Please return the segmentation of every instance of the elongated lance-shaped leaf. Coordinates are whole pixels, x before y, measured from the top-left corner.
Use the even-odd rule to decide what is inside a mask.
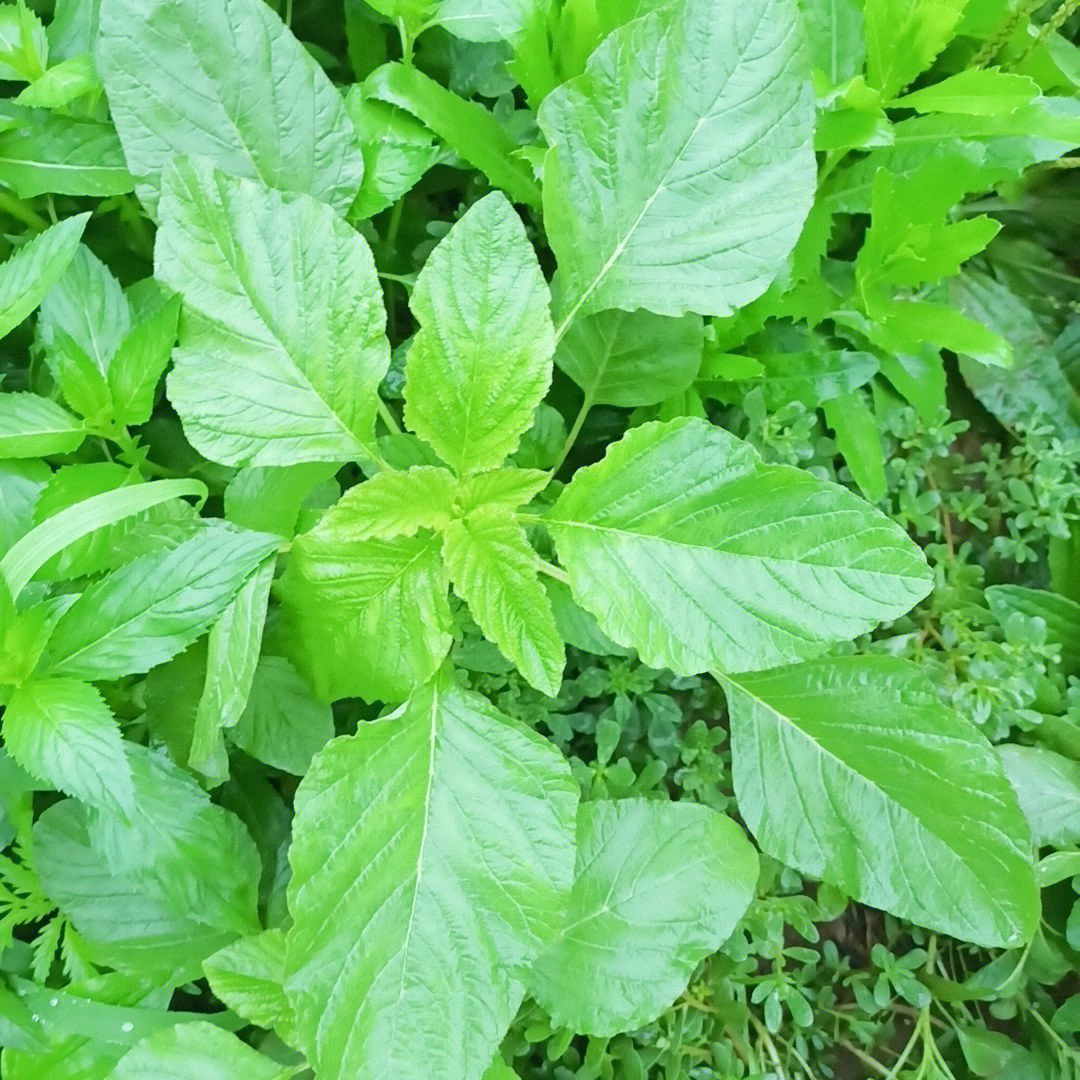
[[[765,465],[750,445],[703,420],[691,418],[639,426],[613,445],[600,463],[578,471],[546,519],[577,601],[597,618],[602,630],[618,644],[635,648],[647,663],[689,675],[716,668],[732,671],[759,669],[822,652],[828,642],[851,638],[907,611],[931,590],[930,572],[921,553],[900,527],[850,492],[795,468]]]
[[[472,206],[432,253],[419,276],[410,303],[421,327],[408,351],[405,422],[459,474],[497,467],[518,445],[550,383],[554,345],[548,289],[522,223],[505,197],[495,192]]]
[[[232,465],[289,465],[310,461],[345,461],[373,455],[377,387],[390,362],[382,295],[367,242],[324,205],[304,196],[286,197],[259,184],[227,176],[185,159],[166,175],[155,254],[156,275],[184,297],[184,318],[167,390],[193,446],[213,460]]]
[[[177,154],[205,157],[229,174],[260,180],[271,187],[309,194],[344,212],[353,200],[363,175],[363,158],[343,101],[317,62],[288,30],[271,7],[259,0],[103,0],[100,6],[100,30],[95,39],[95,57],[128,164],[143,202],[154,213],[165,167]]]
[[[645,308],[663,315],[726,314],[761,295],[784,265],[810,208],[816,177],[811,143],[813,103],[796,0],[690,0],[661,8],[614,31],[592,54],[584,74],[550,93],[538,117],[552,147],[544,166],[544,224],[558,260],[568,312]]]
[[[289,906],[295,923],[288,937],[286,987],[306,1050],[322,1080],[480,1080],[524,995],[519,980],[562,924],[572,877],[577,790],[567,763],[549,742],[444,677],[417,691],[400,712],[360,727],[356,735],[338,739],[318,755],[297,793]]]
[[[82,444],[86,436],[84,425],[79,419],[51,399],[28,392],[0,393],[0,454],[5,458],[18,459],[73,452]]]
[[[52,226],[32,239],[0,266],[0,338],[7,334],[33,311],[64,272],[74,255],[90,215],[86,213],[69,218]]]
[[[127,1052],[110,1075],[110,1080],[148,1080],[151,1076],[173,1080],[235,1080],[240,1077],[250,1080],[287,1080],[296,1070],[284,1066],[257,1052],[230,1032],[207,1022],[177,1024],[150,1035]]]
[[[733,777],[740,813],[764,852],[786,864],[835,884],[852,897],[932,929],[987,946],[1015,947],[1034,933],[1040,910],[1032,863],[1030,831],[995,752],[975,726],[941,703],[935,689],[914,664],[885,656],[852,656],[811,661],[758,674],[723,678],[731,715]]]

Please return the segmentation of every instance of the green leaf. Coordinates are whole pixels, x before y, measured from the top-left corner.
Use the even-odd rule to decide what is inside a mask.
[[[176,340],[180,305],[180,297],[171,297],[163,302],[145,318],[135,324],[119,345],[106,372],[117,421],[126,425],[139,425],[149,420],[154,407],[156,391]]]
[[[182,161],[165,177],[155,255],[156,275],[185,299],[180,341],[167,391],[195,448],[213,460],[232,465],[290,465],[305,461],[348,461],[373,454],[377,387],[390,364],[382,297],[370,251],[362,238],[322,204],[302,196],[287,197],[249,181],[235,179],[191,161]]]
[[[68,218],[38,234],[0,266],[0,339],[7,334],[33,311],[63,274],[75,253],[90,214],[86,213]]]
[[[351,214],[353,220],[368,218],[395,203],[411,189],[428,170],[446,156],[446,152],[437,144],[433,133],[405,110],[371,98],[360,84],[350,87],[345,102],[355,127],[364,157],[364,180]]]
[[[259,657],[275,563],[275,559],[268,559],[249,576],[212,628],[208,640],[205,683],[195,717],[188,763],[190,767],[214,779],[226,779],[228,770],[221,730],[236,726],[247,705]]]
[[[256,670],[246,707],[230,734],[234,742],[252,757],[283,771],[299,776],[305,774],[315,754],[334,737],[334,724],[331,706],[315,698],[309,685],[285,658],[271,656],[262,658]]]
[[[812,61],[815,67],[826,75],[832,85],[839,85],[858,75],[862,70],[866,54],[864,35],[863,6],[858,0],[800,0],[799,6],[805,23]]]
[[[188,0],[180,6],[168,0],[101,0],[100,27],[94,54],[129,167],[137,181],[139,195],[153,214],[167,164],[177,155],[200,155],[232,175],[261,180],[269,187],[308,194],[344,212],[352,202],[363,175],[362,156],[341,97],[316,62],[263,0]]]
[[[22,461],[10,460],[0,461],[0,555],[10,549],[18,539],[33,527],[35,506],[52,473],[45,463],[37,460]]]
[[[472,206],[432,253],[418,278],[409,303],[420,325],[407,356],[405,422],[461,475],[497,466],[516,449],[550,383],[554,345],[547,286],[520,219],[504,196],[495,192]]]
[[[706,806],[639,799],[585,803],[579,808],[577,868],[568,914],[554,941],[534,967],[527,984],[529,992],[560,1027],[600,1037],[639,1028],[661,1014],[681,993],[697,965],[725,941],[753,898],[758,875],[758,857],[739,826]]]
[[[1080,675],[1080,604],[1058,593],[1015,585],[999,585],[988,588],[985,592],[987,602],[997,621],[1004,627],[1006,619],[1015,611],[1028,618],[1040,618],[1045,625],[1046,643],[1060,646],[1061,671],[1065,676]]]
[[[43,73],[48,57],[48,42],[45,29],[36,13],[23,2],[15,3],[5,3],[0,9],[0,79],[16,81],[33,81]]]
[[[967,69],[933,84],[897,99],[894,104],[899,107],[910,108],[920,112],[938,112],[977,115],[998,115],[1010,113],[1036,99],[1040,92],[1038,84],[1027,76],[1004,72],[995,68]]]
[[[92,95],[96,98],[103,88],[89,53],[84,53],[64,60],[52,66],[32,83],[21,91],[14,100],[19,105],[32,108],[61,109],[82,97]]]
[[[206,487],[198,480],[164,480],[111,490],[81,501],[50,517],[21,538],[0,560],[0,571],[13,597],[17,597],[36,572],[64,549],[90,533],[165,502],[192,495],[205,498]]]
[[[90,843],[116,875],[131,874],[148,895],[160,897],[175,914],[223,931],[246,935],[258,929],[256,906],[261,863],[251,837],[236,816],[212,802],[193,777],[163,755],[127,741],[126,746],[135,788],[135,812],[129,816],[100,810],[89,824]]]
[[[120,143],[112,125],[93,120],[75,119],[54,113],[34,116],[29,125],[0,134],[0,169],[5,181],[20,198],[32,198],[45,193],[99,197],[121,195],[133,190],[135,183],[126,166]]]
[[[758,297],[782,269],[810,208],[815,179],[812,145],[812,103],[794,0],[689,0],[663,8],[616,30],[592,53],[585,74],[549,94],[538,116],[551,147],[544,166],[545,222],[570,310],[562,326],[578,311],[643,308],[674,317],[690,311],[722,316]]]
[[[629,407],[655,405],[685,390],[698,375],[704,344],[704,329],[700,316],[690,314],[677,319],[658,316],[646,311],[627,312],[614,310],[574,319],[559,343],[554,362],[581,387],[590,403]]]
[[[109,1080],[230,1080],[286,1080],[296,1070],[281,1065],[255,1051],[234,1035],[209,1022],[179,1024],[153,1034],[127,1052],[110,1075]]]
[[[338,467],[333,463],[307,463],[292,466],[272,467],[250,467],[239,470],[226,489],[224,499],[227,520],[246,528],[291,537],[295,534],[301,510],[315,492],[323,489],[333,492],[333,501],[337,500],[340,489],[332,478]]]
[[[852,392],[824,402],[823,409],[827,422],[833,430],[837,445],[851,474],[865,497],[871,502],[880,503],[887,491],[884,453],[877,419],[862,393]]]
[[[502,188],[513,201],[539,207],[541,200],[533,170],[518,152],[520,147],[495,116],[477,102],[467,101],[439,84],[415,67],[395,63],[384,65],[369,75],[364,85],[365,93],[372,98],[403,109],[416,117],[466,161],[484,174],[494,187]]]
[[[70,453],[77,449],[87,437],[82,422],[62,407],[49,399],[27,392],[0,393],[0,456],[7,458],[32,458],[46,455]]]
[[[1030,825],[1036,847],[1063,847],[1080,844],[1080,764],[1046,748],[1003,744],[997,748],[1008,779],[1016,791],[1020,805]]]
[[[444,533],[443,556],[456,593],[465,600],[480,629],[518,669],[529,684],[550,697],[559,693],[566,657],[548,597],[537,576],[538,558],[512,513],[497,505],[476,510],[451,524]]]
[[[868,79],[871,85],[881,90],[884,97],[888,100],[926,69],[951,39],[968,0],[867,0],[865,11]]]
[[[571,884],[577,789],[565,760],[547,740],[446,679],[421,688],[398,713],[360,726],[355,736],[337,739],[318,755],[297,793],[289,904],[294,922],[287,944],[287,993],[296,1013],[304,1047],[322,1080],[391,1075],[403,1080],[461,1080],[481,1076],[523,998],[519,980],[560,928]]]
[[[443,529],[449,523],[456,493],[455,478],[447,469],[428,466],[417,466],[404,471],[384,471],[349,489],[332,510],[334,525],[341,535],[348,534],[353,540],[390,539],[399,536],[415,536],[421,529]]]
[[[645,663],[687,675],[717,668],[733,671],[757,669],[822,652],[827,642],[852,638],[904,613],[930,591],[931,579],[922,554],[899,527],[846,490],[791,467],[764,464],[750,445],[700,419],[641,425],[610,447],[602,462],[577,472],[546,520],[577,601],[597,618],[602,630],[618,644],[637,649]]]
[[[403,701],[414,687],[432,676],[451,646],[451,618],[438,538],[429,532],[386,540],[355,540],[346,518],[334,510],[327,514],[316,528],[296,539],[281,587],[281,599],[291,632],[289,636],[290,656],[324,701],[359,695],[369,701]]]
[[[33,776],[66,793],[95,806],[115,806],[126,813],[132,809],[134,796],[130,768],[125,757],[119,726],[110,709],[96,689],[87,683],[71,679],[49,678],[31,681],[15,689],[8,700],[3,717],[4,744],[14,760]]]
[[[283,989],[285,966],[285,933],[280,929],[270,929],[240,940],[226,947],[204,961],[203,968],[214,995],[244,1019],[264,1028],[291,1031],[291,1010]]]
[[[145,672],[186,648],[220,616],[255,567],[278,546],[280,538],[208,523],[200,532],[173,549],[134,560],[88,588],[67,610],[56,626],[41,665],[44,673],[98,680]]]
[[[1040,911],[1032,866],[1030,832],[993,749],[973,724],[941,703],[933,686],[913,664],[882,655],[824,659],[723,681],[731,713],[733,778],[740,814],[764,852],[803,873],[826,880],[854,898],[934,930],[989,947],[1015,947],[1035,931]]]
[[[511,467],[474,474],[459,480],[456,491],[457,506],[462,515],[485,506],[498,505],[511,510],[529,502],[547,487],[551,478],[549,474],[538,469]]]

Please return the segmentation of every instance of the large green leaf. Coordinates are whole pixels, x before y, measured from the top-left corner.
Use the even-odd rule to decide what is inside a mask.
[[[15,689],[8,700],[2,722],[4,745],[14,760],[33,776],[58,789],[94,805],[117,806],[123,811],[131,811],[134,797],[130,767],[124,753],[119,725],[99,692],[90,684],[72,679],[48,678],[31,681]]]
[[[696,965],[725,941],[753,898],[758,874],[758,856],[740,828],[731,820],[706,806],[639,799],[584,803],[579,809],[577,869],[568,915],[554,942],[534,967],[527,984],[530,994],[549,1012],[556,1024],[599,1037],[637,1028],[657,1017],[682,992]]]
[[[421,325],[408,353],[405,421],[459,474],[498,466],[518,445],[550,383],[554,345],[548,289],[520,219],[504,196],[495,192],[472,206],[432,253],[419,276],[409,304]]]
[[[277,547],[280,538],[208,523],[205,528],[173,549],[134,560],[88,588],[64,613],[54,631],[40,666],[45,673],[97,680],[144,672],[186,648],[219,617],[248,576]]]
[[[998,748],[1007,775],[1018,796],[1021,807],[1030,824],[1036,846],[1052,845],[1059,847],[1080,844],[1080,763],[1046,748],[1014,745],[1003,745]]]
[[[598,464],[578,471],[546,520],[577,601],[597,618],[602,630],[618,644],[636,649],[646,663],[688,675],[716,668],[734,671],[756,669],[821,653],[827,642],[852,638],[904,613],[931,590],[930,574],[921,553],[900,528],[849,491],[791,467],[765,465],[751,446],[703,420],[689,418],[633,428]]]
[[[211,1023],[200,1022],[178,1024],[149,1036],[126,1053],[109,1076],[109,1080],[240,1080],[286,1080],[296,1072],[293,1068],[282,1066],[271,1059],[258,1053],[234,1035]]]
[[[0,266],[0,337],[4,336],[32,312],[65,271],[75,253],[90,213],[85,213],[66,219],[37,235]]]
[[[584,74],[549,94],[540,111],[540,123],[551,145],[544,169],[545,222],[571,312],[643,308],[671,316],[691,311],[722,316],[760,296],[782,268],[810,208],[816,178],[811,143],[813,104],[795,0],[689,0],[662,8],[615,31],[593,53]]]
[[[572,877],[577,790],[565,760],[547,740],[445,679],[422,687],[398,713],[361,726],[355,736],[338,739],[318,755],[297,793],[289,903],[294,922],[287,944],[287,992],[295,1010],[304,1045],[322,1080],[393,1076],[398,1080],[479,1080],[523,998],[519,980],[562,924]]]
[[[289,642],[293,659],[324,701],[353,696],[393,702],[404,701],[413,687],[429,678],[445,657],[451,645],[451,618],[438,538],[428,531],[412,537],[359,540],[353,535],[347,516],[334,509],[311,531],[296,539],[281,589],[281,599],[292,631]]]
[[[245,1019],[265,1028],[288,1027],[291,1023],[291,1010],[285,997],[283,985],[285,966],[285,933],[276,927],[239,940],[205,960],[202,966],[215,996]]]
[[[506,508],[494,505],[478,509],[451,524],[444,534],[444,559],[456,593],[468,603],[471,613],[485,635],[492,640],[532,686],[551,697],[559,693],[566,656],[548,596],[538,578],[538,557],[528,541],[525,531]]]
[[[692,314],[676,319],[658,316],[646,311],[628,312],[613,310],[575,319],[559,343],[554,362],[581,387],[589,403],[631,407],[657,404],[686,389],[698,375],[704,343],[704,332],[701,317]]]
[[[347,461],[373,453],[377,386],[390,364],[382,296],[367,243],[323,204],[302,196],[287,197],[253,182],[229,177],[187,160],[166,175],[154,261],[158,277],[184,297],[184,319],[167,390],[194,447],[212,459],[231,465],[290,465],[306,461]]]
[[[915,666],[899,659],[869,655],[817,660],[757,674],[724,679],[731,716],[733,777],[740,813],[764,852],[805,873],[832,882],[856,899],[938,931],[986,946],[1016,946],[1032,936],[1040,910],[1032,865],[1030,832],[995,752],[975,726],[942,704],[933,686]]]
[[[153,212],[166,164],[177,154],[200,155],[233,175],[261,179],[269,186],[309,194],[344,212],[355,195],[363,175],[363,159],[342,99],[314,59],[291,34],[271,7],[258,0],[102,0],[95,56],[131,173],[136,177],[140,196]]]

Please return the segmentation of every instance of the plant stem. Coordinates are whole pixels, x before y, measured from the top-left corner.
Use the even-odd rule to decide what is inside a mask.
[[[565,461],[578,437],[593,404],[593,396],[594,390],[590,389],[586,394],[580,409],[555,463],[550,470],[549,479],[555,476]]]
[[[23,201],[7,191],[0,190],[0,210],[24,224],[38,231],[43,230],[49,226],[49,222]]]
[[[402,428],[384,400],[380,397],[377,397],[377,406],[378,414],[391,434],[399,435],[402,434]]]

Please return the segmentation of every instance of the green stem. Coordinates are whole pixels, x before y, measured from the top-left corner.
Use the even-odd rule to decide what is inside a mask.
[[[381,397],[377,397],[377,408],[379,417],[381,418],[391,434],[398,435],[402,434],[402,429],[396,418]]]
[[[0,212],[5,213],[26,225],[38,231],[43,230],[49,226],[49,222],[23,201],[7,191],[0,190]]]
[[[572,449],[590,412],[593,405],[594,389],[590,389],[585,395],[581,407],[556,460],[549,473],[549,479],[556,475]]]
[[[570,583],[569,577],[562,569],[551,564],[543,560],[538,560],[536,564],[536,569],[542,573],[556,580],[569,587]]]

